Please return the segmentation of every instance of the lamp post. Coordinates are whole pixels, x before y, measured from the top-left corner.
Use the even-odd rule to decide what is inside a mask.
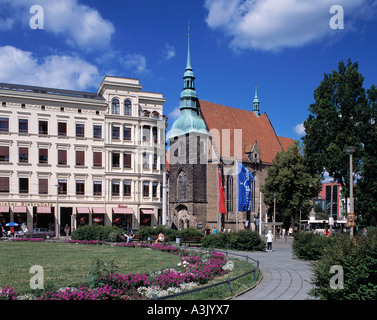
[[[55,220],[55,230],[56,238],[59,238],[60,236],[60,222],[59,224],[60,219],[59,204],[59,194],[60,184],[56,184],[55,186],[57,189],[57,208]]]
[[[274,219],[273,224],[274,222],[273,226],[274,224],[274,232],[273,234],[275,238],[275,242],[276,240],[276,224],[275,226],[276,220],[276,200],[277,194],[272,195],[274,196]]]
[[[347,153],[350,155],[350,211],[348,215],[349,220],[350,232],[350,236],[353,237],[353,228],[355,225],[354,205],[353,190],[353,154],[355,151],[355,147],[351,146],[350,146],[346,148]]]

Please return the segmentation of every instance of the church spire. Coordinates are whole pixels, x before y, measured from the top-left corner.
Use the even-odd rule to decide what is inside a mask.
[[[255,115],[259,117],[259,100],[257,94],[257,84],[255,87],[255,95],[253,103],[253,111],[255,114]]]
[[[190,22],[188,22],[188,45],[187,62],[186,71],[188,70],[192,70],[191,62],[190,47]]]

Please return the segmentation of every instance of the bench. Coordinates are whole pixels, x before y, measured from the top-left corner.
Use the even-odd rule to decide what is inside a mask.
[[[130,242],[143,242],[143,236],[141,235],[135,235],[131,240],[130,238]]]
[[[150,240],[147,240],[147,243],[151,243],[152,244],[157,240],[158,236],[156,235],[152,235],[151,237],[150,235]],[[165,245],[168,241],[169,243],[168,236],[164,236],[164,240],[163,242]]]
[[[181,239],[181,244],[188,244],[190,246],[191,244],[196,245],[201,245],[201,241],[202,237],[198,236],[187,236],[189,237],[185,237],[182,241]]]

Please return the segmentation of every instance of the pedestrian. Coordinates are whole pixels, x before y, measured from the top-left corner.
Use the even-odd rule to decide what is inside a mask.
[[[290,227],[288,232],[288,236],[291,238],[293,235],[293,229],[294,228]]]
[[[211,233],[211,231],[208,225],[205,230],[205,235],[210,235]]]
[[[212,234],[216,234],[217,232],[217,231],[215,227],[212,231]]]
[[[363,232],[363,236],[367,236],[367,230],[364,226]]]
[[[286,229],[284,227],[282,230],[282,238],[284,239],[286,233]]]
[[[327,227],[326,227],[324,231],[324,235],[328,237],[329,237],[329,231]]]
[[[70,229],[67,223],[64,229],[64,231],[67,237],[69,236],[69,233]]]
[[[267,251],[271,252],[272,250],[272,245],[273,235],[271,230],[268,230],[268,232],[266,236],[267,247]]]

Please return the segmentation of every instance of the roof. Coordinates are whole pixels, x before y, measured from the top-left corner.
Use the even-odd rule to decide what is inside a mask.
[[[260,149],[260,159],[262,163],[271,164],[273,160],[278,152],[286,151],[288,147],[294,143],[294,140],[290,138],[278,137],[267,115],[263,114],[256,116],[252,111],[234,108],[202,100],[200,100],[200,109],[209,130],[212,131],[217,129],[219,133],[218,137],[211,132],[216,147],[222,158],[229,158],[234,156],[234,150],[242,150],[242,161],[248,161],[244,151],[250,151],[256,141]],[[242,129],[242,146],[236,145],[236,149],[234,149],[234,135],[236,129]],[[230,141],[230,149],[228,142],[224,141],[224,145],[222,148],[222,133],[224,129],[229,129]]]

